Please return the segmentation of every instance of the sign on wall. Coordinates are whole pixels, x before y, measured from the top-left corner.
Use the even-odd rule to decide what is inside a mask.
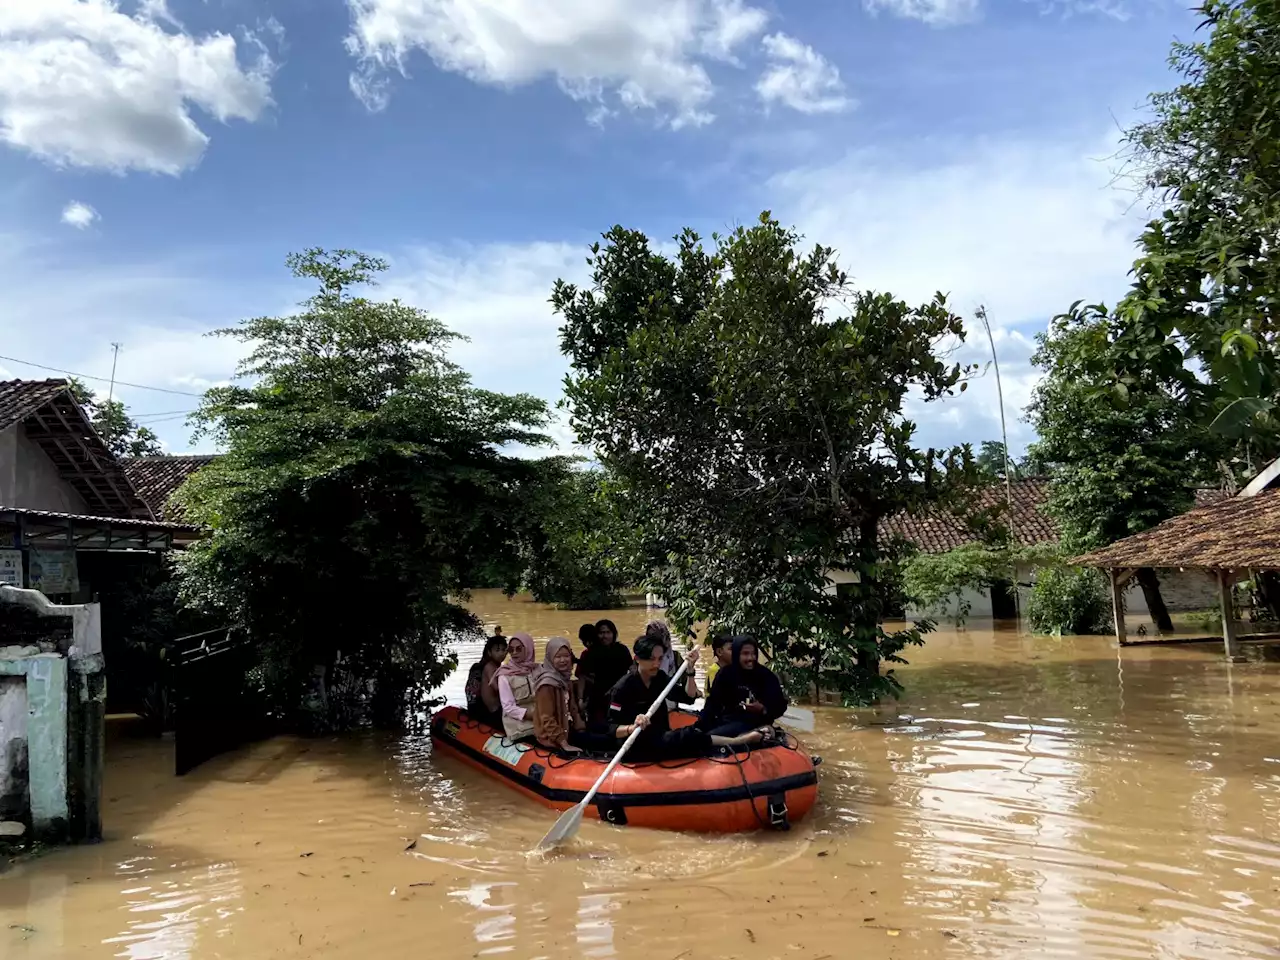
[[[78,572],[75,550],[38,550],[33,548],[29,552],[29,584],[31,588],[39,590],[47,595],[73,593],[79,590]]]
[[[24,587],[23,578],[23,565],[21,550],[0,549],[0,585],[6,585],[20,588]]]

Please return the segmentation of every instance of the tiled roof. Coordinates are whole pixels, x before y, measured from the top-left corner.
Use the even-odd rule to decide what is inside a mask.
[[[1170,519],[1148,530],[1121,540],[1078,559],[1081,565],[1116,569],[1135,567],[1174,568],[1184,567],[1233,570],[1252,569],[1280,569],[1280,489],[1271,489],[1250,497],[1229,497]]]
[[[1015,480],[1011,485],[1012,513],[1008,511],[1005,485],[998,482],[982,489],[975,494],[976,511],[992,511],[993,521],[1009,528],[1019,546],[1029,546],[1057,541],[1059,534],[1056,524],[1044,509],[1052,482],[1045,478]],[[886,521],[883,526],[885,534],[901,536],[925,553],[942,553],[979,540],[977,536],[964,521],[949,513],[931,512],[915,515],[900,515]],[[1225,498],[1227,494],[1214,490],[1198,490],[1195,496],[1197,507]]]
[[[151,510],[135,491],[119,461],[96,432],[64,380],[23,381],[0,381],[0,431],[20,423],[27,438],[38,446],[54,465],[62,479],[78,493],[96,516],[108,517],[152,519]]]
[[[1058,540],[1057,526],[1043,509],[1051,482],[1046,479],[1024,479],[1011,483],[1012,513],[1006,507],[1006,489],[1004,483],[995,483],[980,490],[974,495],[976,508],[983,511],[994,510],[996,521],[1009,529],[1018,544],[1027,546]],[[902,514],[887,520],[883,527],[885,534],[900,536],[925,553],[942,553],[976,541],[978,538],[964,521],[949,513],[937,511],[911,515]]]
[[[177,510],[169,505],[170,499],[187,478],[214,460],[217,455],[176,455],[133,458],[127,458],[123,461],[126,472],[135,487],[157,517],[177,520]]]
[[[22,380],[0,381],[0,430],[3,430],[24,419],[35,410],[52,400],[68,388],[67,380]]]

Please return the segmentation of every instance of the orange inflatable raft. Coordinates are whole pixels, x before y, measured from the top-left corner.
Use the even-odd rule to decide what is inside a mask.
[[[621,825],[699,832],[737,832],[761,829],[786,829],[809,813],[816,800],[818,759],[812,758],[798,741],[788,734],[776,744],[751,750],[727,751],[705,758],[619,765],[587,808],[586,816]],[[512,743],[501,732],[471,719],[464,710],[448,706],[432,717],[431,734],[434,748],[496,779],[552,809],[563,811],[578,804],[606,767],[608,761],[579,756],[567,757],[530,743]],[[673,727],[693,722],[688,714],[671,714]]]

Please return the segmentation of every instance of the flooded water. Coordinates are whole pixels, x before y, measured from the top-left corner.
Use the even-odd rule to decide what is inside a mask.
[[[788,834],[710,837],[620,829],[588,822],[572,850],[543,862],[525,857],[555,816],[446,758],[435,760],[423,739],[275,740],[215,760],[180,780],[172,778],[172,744],[112,735],[107,767],[106,843],[53,853],[0,874],[0,957],[10,960],[86,957],[192,960],[304,957],[714,958],[1211,958],[1280,957],[1280,663],[1257,661],[1229,666],[1216,647],[1115,649],[1110,638],[1036,638],[975,627],[936,635],[901,674],[909,693],[902,702],[873,711],[821,710],[809,746],[822,756],[819,805],[809,820]],[[480,593],[474,607],[491,625],[573,637],[585,616]],[[610,612],[624,638],[640,631],[644,610]]]

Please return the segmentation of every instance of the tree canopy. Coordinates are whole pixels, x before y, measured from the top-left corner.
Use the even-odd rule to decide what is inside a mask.
[[[1280,453],[1280,421],[1274,408],[1280,380],[1280,313],[1280,260],[1274,255],[1280,212],[1280,8],[1264,0],[1207,0],[1198,7],[1207,36],[1195,42],[1175,42],[1169,63],[1184,82],[1150,98],[1152,117],[1127,132],[1134,164],[1164,211],[1145,228],[1131,290],[1116,308],[1111,388],[1123,398],[1150,376],[1159,376],[1187,410],[1236,444],[1227,465],[1240,477]]]
[[[478,625],[459,601],[479,568],[514,549],[513,515],[535,473],[532,463],[503,452],[508,444],[543,445],[548,413],[543,401],[524,395],[509,396],[478,389],[444,354],[456,335],[423,311],[399,302],[370,300],[359,293],[387,264],[353,251],[310,250],[287,260],[295,276],[315,282],[319,289],[290,316],[253,318],[214,334],[238,339],[251,349],[238,371],[243,383],[210,390],[195,419],[227,452],[187,482],[180,494],[190,520],[210,528],[213,534],[186,551],[180,562],[183,596],[247,630],[264,652],[272,688],[293,699],[311,670],[340,662],[359,682],[374,681],[376,719],[393,723],[410,687],[437,685],[453,664],[441,642]]]
[[[929,624],[889,633],[880,624],[884,592],[877,586],[887,563],[880,541],[880,520],[895,513],[950,502],[976,478],[968,449],[924,450],[915,443],[915,424],[904,415],[904,401],[913,391],[926,403],[965,388],[966,369],[939,356],[940,347],[964,338],[963,324],[940,295],[915,308],[887,294],[854,290],[829,247],[801,251],[799,237],[766,213],[755,223],[705,245],[692,230],[682,232],[670,257],[656,251],[643,233],[616,226],[591,248],[592,287],[557,282],[551,302],[563,318],[562,345],[572,364],[565,389],[575,430],[615,478],[649,554],[661,558],[651,583],[670,603],[669,616],[680,629],[706,619],[713,628],[757,634],[778,669],[860,701],[898,688],[891,671],[882,675],[881,661],[897,662],[905,645],[919,642]],[[836,573],[854,574],[859,581],[830,589]]]
[[[99,400],[83,382],[76,378],[70,378],[68,382],[72,393],[76,400],[85,410],[93,427],[109,449],[118,457],[139,457],[160,455],[164,452],[157,435],[147,427],[141,426],[131,417],[125,404],[118,400]]]

